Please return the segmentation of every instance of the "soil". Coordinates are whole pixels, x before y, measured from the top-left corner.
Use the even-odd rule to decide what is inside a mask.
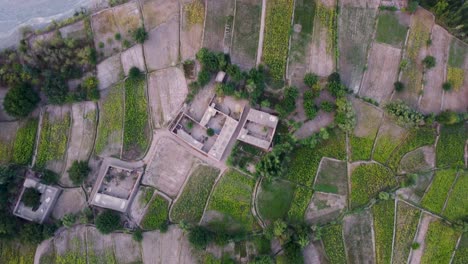
[[[235,0],[206,0],[206,11],[208,15],[206,16],[204,36],[203,47],[207,47],[210,51],[229,52],[231,38],[225,39],[225,32],[226,18],[230,16],[234,16]]]
[[[76,227],[65,230],[54,236],[53,242],[55,249],[55,253],[58,255],[64,255],[71,252],[75,252],[81,255],[86,255],[86,226],[76,226]]]
[[[430,224],[434,219],[433,217],[427,214],[423,214],[422,218],[419,224],[418,229],[415,240],[413,241],[419,243],[420,247],[419,248],[415,250],[411,250],[409,263],[421,263],[421,261],[425,246],[425,238]]]
[[[419,204],[426,190],[430,184],[432,180],[434,175],[434,171],[430,171],[428,172],[419,174],[416,182],[414,186],[407,188],[401,188],[397,191],[397,195],[403,199]]]
[[[158,26],[148,33],[149,37],[144,44],[144,52],[148,71],[158,70],[172,66],[175,66],[179,60],[179,16],[174,16],[168,21]]]
[[[345,161],[340,161],[324,157],[321,161],[319,167],[314,185],[315,186],[322,184],[327,185],[335,186],[337,190],[336,189],[336,194],[347,196],[348,194],[347,171],[347,165]]]
[[[143,18],[144,18],[145,28],[149,31],[162,24],[165,23],[175,17],[179,17],[179,9],[180,9],[178,0],[140,0],[142,8]]]
[[[468,111],[468,55],[465,55],[464,66],[464,82],[461,88],[457,91],[452,90],[452,91],[444,93],[442,107],[443,110],[447,110],[447,109],[460,112]],[[468,46],[465,47],[468,49]]]
[[[138,224],[140,223],[144,215],[146,206],[147,206],[147,203],[145,204],[141,202],[144,194],[144,190],[147,188],[153,189],[150,187],[140,186],[135,196],[131,205],[129,214],[133,221],[134,221]]]
[[[119,263],[140,263],[142,260],[142,249],[140,243],[134,240],[131,235],[122,233],[112,233],[112,239],[114,243],[114,252],[115,256]]]
[[[173,67],[151,73],[149,76],[148,88],[149,102],[154,127],[162,127],[175,117],[183,104],[188,93],[188,90],[183,71],[180,68]]]
[[[60,33],[63,38],[72,38],[78,40],[84,40],[88,38],[87,32],[85,26],[84,20],[82,20],[77,22],[61,28],[59,29]]]
[[[323,111],[319,111],[319,112],[315,119],[307,121],[294,133],[294,136],[298,138],[299,139],[303,139],[308,137],[315,133],[320,131],[321,128],[326,127],[332,123],[334,119],[334,114],[332,113],[328,113]]]
[[[99,81],[99,90],[105,89],[109,87],[113,84],[119,81],[122,77],[122,67],[120,59],[120,53],[106,59],[97,65],[97,77]]]
[[[349,215],[344,218],[343,228],[344,236],[345,247],[347,254],[347,258],[350,263],[375,263],[375,255],[373,243],[372,216],[369,211],[365,211],[359,214]]]
[[[320,241],[316,241],[318,242],[310,242],[303,250],[304,264],[314,264],[327,263],[325,255],[325,252],[322,245]]]
[[[186,179],[189,175],[192,168],[198,160],[185,149],[185,148],[169,138],[164,137],[159,139],[155,147],[157,151],[147,166],[146,172],[143,176],[142,182],[143,184],[152,186],[166,194],[172,198],[176,197]]]
[[[197,121],[201,121],[203,115],[208,107],[211,100],[214,97],[215,93],[215,85],[213,81],[198,92],[194,99],[193,99],[187,112],[191,117]]]
[[[380,103],[386,102],[390,100],[391,95],[394,90],[394,82],[396,82],[398,78],[398,71],[400,62],[401,50],[393,47],[387,44],[385,44],[374,42],[371,46],[367,69],[364,75],[361,87],[359,91],[359,96],[368,97],[373,99]]]
[[[445,79],[449,50],[452,37],[445,29],[435,24],[432,30],[432,43],[428,51],[430,55],[436,58],[436,65],[433,69],[428,69],[424,78],[425,79],[424,92],[419,107],[421,111],[426,114],[433,113],[439,113],[441,110],[442,97],[443,91],[442,86]]]
[[[184,61],[190,59],[194,59],[196,54],[202,46],[203,30],[203,22],[199,24],[194,24],[190,25],[187,21],[187,14],[186,10],[182,7],[182,13],[181,22],[182,24],[180,34],[180,52],[181,60]]]
[[[125,40],[129,41],[131,44],[133,41],[132,32],[143,25],[142,17],[140,11],[137,1],[131,1],[123,5],[119,5],[113,8],[114,17],[118,28],[121,35],[122,41]]]
[[[358,137],[366,137],[370,136],[375,137],[377,133],[381,123],[383,115],[383,111],[379,108],[356,98],[352,98],[351,101],[356,114],[356,126],[354,130],[354,135]]]
[[[358,7],[363,8],[377,9],[379,7],[380,3],[380,1],[378,0],[344,0],[342,2],[344,6]]]
[[[121,47],[121,42],[115,40],[115,34],[120,32],[119,31],[117,24],[115,20],[113,10],[111,9],[107,9],[93,15],[92,15],[91,19],[91,23],[94,35],[94,42],[96,50],[101,53],[103,57],[108,57],[120,51]],[[100,43],[104,43],[104,47],[100,49]]]
[[[400,173],[412,173],[425,172],[430,170],[435,167],[435,148],[432,146],[426,146],[419,148],[408,153],[401,159],[400,164]],[[422,160],[420,160],[416,157],[422,157]],[[419,161],[415,165],[415,161]]]
[[[128,75],[129,72],[132,67],[136,67],[142,71],[146,71],[145,62],[143,54],[143,47],[140,43],[128,49],[121,53],[121,61],[125,75]]]
[[[328,223],[336,219],[346,206],[347,202],[346,196],[339,195],[319,192],[315,192],[305,214],[305,219],[307,223],[317,225]]]
[[[61,193],[57,200],[52,212],[52,217],[58,220],[62,219],[64,215],[69,214],[76,214],[80,212],[87,206],[86,197],[84,192],[80,187],[69,189],[64,189]]]

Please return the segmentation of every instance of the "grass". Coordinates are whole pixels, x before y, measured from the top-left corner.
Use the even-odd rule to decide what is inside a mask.
[[[234,223],[228,227],[235,229],[239,229],[242,231],[251,231],[256,228],[256,223],[251,211],[251,206],[252,194],[255,183],[254,180],[234,170],[231,170],[224,174],[215,189],[209,202],[208,209],[206,210],[213,210],[223,214],[226,218],[223,224],[220,228],[225,228],[228,223]]]
[[[399,22],[395,12],[380,12],[378,19],[376,35],[376,40],[379,42],[401,47],[405,40],[407,31],[407,27]]]
[[[430,223],[428,232],[427,232],[425,240],[425,249],[421,261],[422,264],[429,263],[450,263],[452,253],[455,248],[457,240],[460,234],[450,227],[444,224],[440,221],[435,221]]]
[[[237,1],[236,5],[236,13],[234,33],[233,48],[233,53],[238,53],[243,54],[247,56],[249,60],[255,64],[258,45],[259,33],[260,27],[260,23],[259,19],[261,16],[261,4],[251,4],[247,2]]]
[[[145,152],[149,145],[148,134],[149,127],[148,118],[148,104],[145,91],[146,85],[146,81],[144,77],[140,78],[134,79],[127,78],[124,83],[125,87],[125,107],[124,130],[123,143],[124,151],[130,151],[136,153],[131,156],[141,156]]]
[[[465,58],[468,54],[468,48],[466,45],[455,38],[453,38],[451,42],[449,54],[448,67],[463,68]]]
[[[426,162],[425,155],[423,149],[418,149],[416,150],[411,152],[404,156],[400,163],[399,171],[403,171],[409,173],[416,173],[429,171],[433,168]]]
[[[437,171],[435,176],[429,189],[423,198],[421,202],[422,206],[432,211],[437,213],[441,213],[448,193],[456,177],[456,170],[452,169],[447,169],[445,170],[441,170]]]
[[[379,135],[377,138],[373,154],[373,159],[381,163],[386,163],[390,157],[392,153],[398,146],[401,142],[401,137],[399,141],[398,138],[392,137],[391,135],[387,134],[385,135]]]
[[[310,188],[306,188],[301,186],[297,186],[295,189],[292,200],[290,209],[289,209],[287,217],[290,221],[297,222],[303,222],[304,220],[305,213],[312,196],[313,192],[314,191]]]
[[[13,152],[13,142],[0,140],[0,163],[4,163],[5,164],[10,162]]]
[[[17,164],[26,165],[30,163],[34,152],[35,142],[38,125],[38,119],[28,119],[26,123],[18,129],[14,143],[13,148],[13,162]]]
[[[259,213],[264,220],[268,220],[272,221],[278,219],[282,219],[288,212],[290,207],[294,192],[294,186],[287,182],[279,180],[270,182],[264,181],[262,183],[261,190],[258,194],[257,199],[257,205]]]
[[[468,215],[468,198],[467,194],[468,186],[468,171],[460,171],[456,182],[453,188],[447,201],[447,205],[445,209],[443,214],[448,218],[455,221],[465,219]]]
[[[272,0],[267,2],[266,12],[265,31],[263,51],[263,61],[269,68],[271,76],[276,80],[282,80],[285,74],[286,62],[288,54],[289,38],[291,26],[291,18],[293,11],[294,0]]]
[[[323,159],[320,169],[317,175],[317,179],[315,181],[314,190],[317,191],[332,193],[344,195],[347,195],[347,166],[346,162],[338,162],[333,160]]]
[[[450,126],[442,126],[440,130],[440,135],[436,150],[436,166],[440,168],[444,167],[460,165],[463,166],[464,164],[464,144],[468,137],[468,130],[463,122],[462,123]]]
[[[145,206],[151,201],[151,197],[152,199],[154,193],[154,189],[150,187],[142,187],[142,195],[140,196],[139,203],[141,206]]]
[[[0,263],[9,264],[28,264],[34,262],[34,257],[36,249],[36,245],[30,245],[13,241],[2,240],[0,243]]]
[[[294,32],[292,37],[291,44],[290,59],[296,62],[303,63],[306,51],[306,48],[310,41],[311,40],[314,22],[315,10],[315,4],[314,0],[306,0],[302,1],[295,1],[294,18],[294,24],[301,24],[301,31],[298,33]]]
[[[352,207],[358,207],[367,204],[371,198],[375,197],[380,191],[388,190],[397,185],[395,178],[391,171],[385,167],[379,164],[362,164],[353,170],[351,177],[351,199]]]
[[[374,140],[375,136],[373,137],[364,137],[350,136],[349,139],[350,144],[351,148],[351,160],[354,161],[365,160],[369,160],[371,156],[372,149],[374,144]]]
[[[464,233],[462,236],[453,260],[452,264],[464,264],[468,263],[468,233]]]
[[[124,88],[122,83],[111,87],[108,96],[102,101],[102,105],[100,107],[100,114],[98,128],[98,132],[95,149],[98,154],[101,154],[105,149],[108,144],[117,143],[121,142],[121,137],[124,114],[124,100],[123,96]]]
[[[191,175],[181,195],[173,206],[171,213],[172,220],[176,222],[185,221],[188,223],[198,223],[202,216],[209,194],[216,179],[219,173],[219,170],[209,166],[199,165]]]
[[[330,225],[323,228],[323,235],[322,240],[327,257],[331,264],[337,264],[346,263],[346,256],[345,251],[342,234],[342,226],[337,224],[335,225]]]
[[[142,228],[148,230],[152,230],[161,229],[167,223],[168,217],[168,201],[162,197],[158,195],[156,195],[151,202],[141,223]]]
[[[67,147],[68,136],[70,127],[71,118],[69,112],[60,120],[56,120],[53,122],[50,121],[49,113],[45,113],[43,117],[42,124],[42,128],[39,141],[35,166],[39,168],[45,168],[47,162],[55,160],[63,160]]]
[[[393,256],[393,263],[402,264],[407,263],[408,258],[413,240],[416,234],[419,220],[421,212],[417,209],[403,202],[398,202],[397,207],[397,216],[396,220],[395,237]]]
[[[394,200],[387,200],[376,204],[372,207],[372,211],[374,222],[375,241],[376,253],[376,263],[391,263],[392,247],[393,236],[394,220],[394,208],[395,204]]]
[[[447,80],[452,86],[455,91],[457,91],[462,87],[464,80],[464,71],[462,68],[452,67],[448,67],[447,70]]]
[[[335,58],[338,56],[337,33],[337,13],[335,8],[331,8],[327,7],[320,3],[316,6],[316,15],[318,19],[319,26],[327,29],[326,50],[327,54],[333,54]]]

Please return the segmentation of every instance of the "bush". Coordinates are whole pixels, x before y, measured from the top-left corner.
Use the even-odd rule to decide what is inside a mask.
[[[337,112],[335,118],[335,122],[336,122],[339,128],[346,132],[351,132],[354,128],[356,124],[356,115],[353,108],[351,103],[346,100],[346,98],[342,97],[343,98],[339,98],[336,100]]]
[[[423,60],[422,62],[424,63],[425,67],[429,69],[435,67],[436,65],[436,61],[435,57],[431,56],[426,56]]]
[[[443,112],[436,116],[436,121],[443,124],[448,125],[452,125],[457,123],[460,122],[460,119],[457,113],[449,110],[447,110]]]
[[[284,92],[284,96],[280,103],[276,105],[276,111],[279,113],[280,117],[286,117],[296,109],[296,105],[295,101],[299,94],[299,92],[296,87],[287,87]]]
[[[99,100],[100,96],[99,90],[98,87],[99,81],[95,76],[91,76],[84,79],[81,85],[83,89],[82,94],[83,92],[82,98],[86,100],[94,101]]]
[[[139,229],[136,229],[132,236],[132,237],[135,241],[140,242],[143,240],[143,235],[142,230],[138,228]]]
[[[450,82],[444,82],[442,86],[442,87],[444,91],[448,91],[452,90],[453,86],[452,88],[452,83]]]
[[[82,184],[85,179],[87,178],[88,174],[90,171],[87,161],[77,161],[75,160],[70,168],[67,172],[69,173],[69,176],[74,185],[78,185]]]
[[[304,84],[311,88],[312,86],[318,82],[318,76],[312,73],[307,73],[304,78]]]
[[[26,207],[31,207],[33,211],[37,210],[41,203],[40,201],[41,195],[41,193],[37,190],[34,188],[26,188],[24,191],[22,198],[22,201]]]
[[[210,72],[204,69],[202,69],[198,74],[198,78],[197,80],[198,84],[202,87],[209,83],[211,78],[211,76]]]
[[[320,106],[322,110],[329,113],[334,111],[335,109],[335,105],[331,102],[327,101],[323,101]]]
[[[388,113],[394,116],[400,124],[414,125],[418,125],[419,124],[424,120],[424,116],[420,113],[415,110],[411,109],[411,108],[401,101],[396,101],[388,104],[385,107]]]
[[[60,75],[56,75],[50,72],[49,71],[46,75],[43,90],[48,99],[51,104],[62,104],[66,102],[68,91],[68,87],[64,79]]]
[[[410,0],[408,4],[408,7],[407,8],[410,13],[414,13],[417,9],[419,5],[419,2],[414,0]]]
[[[45,169],[42,173],[41,178],[41,182],[47,185],[53,185],[58,183],[59,181],[59,175],[53,171]]]
[[[144,27],[138,27],[133,33],[133,39],[138,43],[144,43],[148,38],[148,34],[145,30]]]
[[[17,118],[25,117],[34,110],[36,106],[40,99],[37,93],[33,90],[29,84],[23,83],[24,84],[17,85],[10,89],[7,93],[4,99],[3,105],[6,112],[10,115],[14,117],[19,117]]]
[[[121,228],[120,219],[120,215],[117,213],[113,211],[107,210],[96,217],[96,222],[95,220],[96,228],[103,234],[108,234],[116,230]]]
[[[212,137],[215,133],[213,129],[212,128],[208,128],[206,132],[206,134],[210,137]]]
[[[416,242],[415,242],[411,244],[411,248],[414,250],[416,250],[420,248],[420,244]]]
[[[190,230],[188,237],[188,239],[192,246],[197,249],[203,249],[212,241],[214,237],[213,233],[205,228],[200,226],[197,226]]]
[[[335,72],[336,73],[332,73],[328,78],[328,81],[327,88],[333,96],[338,97],[336,98],[345,96],[347,92],[347,88],[341,83],[341,79],[339,74]]]
[[[114,36],[115,40],[120,41],[121,39],[121,34],[120,33],[116,33]]]
[[[242,80],[244,76],[243,75],[239,67],[239,66],[231,64],[230,63],[227,67],[226,71],[229,76],[235,81],[238,82]]]
[[[76,220],[76,216],[73,214],[65,214],[61,220],[63,226],[67,228],[69,228],[73,226],[75,224]]]
[[[398,81],[394,83],[394,87],[395,91],[400,92],[402,92],[403,91],[405,87],[403,83],[399,81]]]
[[[304,93],[304,98],[303,105],[305,113],[308,119],[314,119],[316,116],[318,112],[317,106],[314,103],[314,96],[313,91],[309,90]]]
[[[197,60],[201,63],[202,67],[202,70],[205,70],[211,73],[214,73],[220,70],[223,70],[224,67],[227,66],[227,60],[226,62],[224,53],[214,53],[210,51],[206,48],[202,48],[197,52],[196,56]]]
[[[129,78],[133,80],[136,80],[140,78],[142,73],[141,73],[140,69],[136,67],[132,67],[131,69],[130,67],[129,74]]]

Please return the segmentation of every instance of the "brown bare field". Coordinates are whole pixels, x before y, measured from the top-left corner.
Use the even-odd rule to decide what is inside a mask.
[[[343,220],[344,221],[343,226],[344,241],[347,258],[350,263],[375,263],[375,255],[373,243],[372,220],[372,216],[369,211],[365,211],[360,213],[346,216]]]
[[[365,8],[376,9],[379,7],[380,3],[380,1],[378,0],[345,0],[340,2],[345,6],[356,7]]]
[[[143,54],[143,47],[140,43],[126,50],[121,53],[121,61],[123,69],[125,75],[128,75],[129,71],[132,67],[136,67],[142,71],[146,71],[145,62]]]
[[[149,32],[149,39],[144,44],[144,52],[148,71],[158,70],[161,69],[176,65],[179,59],[179,19],[177,15],[165,23],[158,26],[156,28]]]
[[[0,164],[4,163],[5,164],[9,163],[11,161],[13,153],[13,147],[16,136],[17,131],[21,124],[21,123],[17,121],[15,122],[4,122],[0,123],[1,132],[0,133]]]
[[[432,32],[432,43],[428,51],[430,55],[436,58],[436,67],[427,70],[424,79],[425,79],[424,92],[420,102],[420,111],[427,114],[430,113],[439,113],[441,108],[443,90],[442,88],[445,78],[445,69],[446,71],[448,57],[451,39],[451,35],[446,30],[440,26],[434,25]]]
[[[176,16],[178,20],[179,12],[179,0],[140,0],[142,7],[142,11],[144,20],[145,28],[149,31],[162,24],[170,20],[175,16]]]
[[[327,193],[315,192],[305,214],[305,219],[307,223],[314,224],[323,224],[328,223],[332,221],[337,218],[347,205],[347,201],[346,196]]]
[[[79,188],[71,188],[73,189],[68,188],[63,190],[60,195],[53,209],[52,214],[53,218],[59,220],[63,218],[67,214],[76,214],[81,212],[87,205],[86,196],[82,188],[78,187]]]
[[[86,39],[88,38],[87,30],[85,26],[84,20],[81,20],[77,22],[66,26],[59,29],[60,33],[63,38],[71,38],[79,40]]]
[[[414,241],[415,242],[419,243],[420,247],[419,248],[415,250],[411,250],[409,263],[421,263],[422,256],[424,252],[425,246],[425,241],[426,235],[428,231],[430,223],[435,220],[435,218],[429,214],[423,213],[422,217],[419,223],[417,233],[415,238]]]
[[[383,115],[383,111],[379,108],[356,98],[352,98],[351,102],[356,113],[356,118],[357,122],[354,131],[354,135],[358,137],[366,137],[371,136],[374,138],[377,134]]]
[[[134,43],[131,33],[139,27],[143,25],[142,16],[137,2],[129,2],[123,5],[119,5],[113,8],[114,16],[116,23],[122,38]]]
[[[213,51],[228,52],[230,47],[231,38],[225,39],[225,27],[227,18],[234,16],[234,12],[235,0],[207,0],[206,2],[207,6],[205,7],[207,14],[205,24],[203,47],[205,47]],[[232,25],[231,30],[232,32]]]
[[[149,75],[148,89],[149,99],[149,103],[154,126],[157,127],[162,127],[176,116],[185,100],[188,90],[183,71],[181,69],[174,67],[154,72]]]
[[[193,59],[198,51],[202,47],[203,29],[203,25],[204,21],[198,24],[189,24],[187,20],[187,11],[184,4],[184,6],[182,9],[181,27],[180,38],[180,54],[182,61],[189,59]]]
[[[99,90],[105,89],[109,87],[120,80],[122,76],[122,67],[120,58],[120,54],[116,54],[106,59],[97,65],[97,77],[99,81]]]
[[[115,20],[113,10],[112,9],[108,9],[97,13],[91,16],[91,23],[94,35],[94,42],[96,50],[104,56],[102,57],[107,57],[112,55],[120,51],[121,47],[121,43],[114,39],[116,33],[119,33],[119,29]],[[101,43],[105,44],[103,48],[99,48],[100,44]]]
[[[69,179],[67,170],[71,167],[72,163],[76,160],[80,161],[87,160],[91,154],[94,144],[97,121],[97,108],[95,102],[84,102],[80,103],[72,104],[71,114],[72,112],[72,124],[70,138],[66,156],[67,158],[65,171],[60,180],[61,184],[68,187],[73,186],[71,180]]]
[[[385,44],[374,42],[371,48],[368,63],[368,68],[364,74],[363,81],[359,93],[360,96],[368,97],[373,99],[380,103],[385,102],[389,100],[394,89],[394,83],[398,78],[398,69],[400,61],[401,50]]]
[[[444,93],[442,107],[443,110],[447,110],[447,109],[460,112],[468,111],[468,53],[466,53],[463,66],[464,72],[464,80],[463,84],[459,90],[457,91],[452,90],[452,91]],[[465,46],[465,50],[468,50],[468,44],[461,44]]]

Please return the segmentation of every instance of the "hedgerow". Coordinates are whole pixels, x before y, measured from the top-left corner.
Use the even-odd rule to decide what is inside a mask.
[[[460,234],[450,227],[444,224],[439,220],[430,223],[428,232],[427,232],[425,240],[425,246],[424,253],[421,260],[421,263],[450,263],[452,253],[455,248],[458,239]]]
[[[380,191],[388,190],[397,185],[396,179],[390,170],[383,166],[379,164],[371,163],[373,164],[363,164],[354,169],[351,176],[351,199],[352,207],[356,207],[364,205],[368,203],[370,199],[375,197]]]
[[[421,203],[425,207],[432,211],[437,213],[441,213],[449,191],[456,177],[457,173],[455,169],[449,169],[445,170],[441,170],[437,171],[432,182],[432,183],[427,192],[424,196]]]
[[[459,165],[464,166],[464,145],[468,137],[468,130],[463,122],[461,123],[449,126],[442,126],[440,130],[440,135],[436,150],[436,164],[438,168],[443,167]]]
[[[172,220],[176,222],[184,221],[188,223],[198,223],[201,218],[210,192],[215,180],[219,173],[219,170],[208,166],[200,165],[196,169],[191,175],[181,195],[173,206],[171,213]]]
[[[18,129],[14,143],[13,150],[13,162],[17,164],[25,165],[30,164],[34,150],[36,136],[38,125],[38,119],[29,119],[23,126]]]
[[[45,113],[43,117],[42,126],[40,137],[38,145],[37,156],[35,165],[39,168],[44,168],[49,161],[55,160],[59,160],[63,159],[66,151],[71,119],[69,112],[60,120],[56,120],[53,122],[50,121],[49,113]]]
[[[395,232],[394,252],[393,259],[393,263],[406,263],[408,258],[413,240],[416,234],[421,211],[403,202],[398,202],[396,215],[397,213]]]
[[[163,230],[167,227],[168,217],[168,201],[162,197],[157,194],[153,199],[149,205],[145,215],[141,222],[142,229],[151,230],[157,230],[155,229]]]
[[[447,205],[445,209],[443,214],[448,218],[455,221],[460,220],[468,216],[468,201],[466,192],[468,189],[468,171],[459,171],[458,177],[454,187],[453,188],[447,201]]]
[[[330,263],[346,263],[346,257],[343,239],[342,234],[342,226],[337,224],[335,225],[330,225],[323,228],[323,236],[322,240],[325,250],[327,256]]]
[[[394,207],[395,205],[394,200],[387,200],[376,204],[372,207],[372,211],[374,222],[375,241],[376,253],[376,263],[390,263],[392,253],[392,249],[394,218]]]
[[[289,36],[291,25],[291,17],[293,12],[294,4],[294,0],[270,0],[267,5],[265,28],[265,36],[263,50],[263,60],[269,69],[272,77],[276,80],[282,80],[285,73],[285,69],[288,52],[289,40]]]

